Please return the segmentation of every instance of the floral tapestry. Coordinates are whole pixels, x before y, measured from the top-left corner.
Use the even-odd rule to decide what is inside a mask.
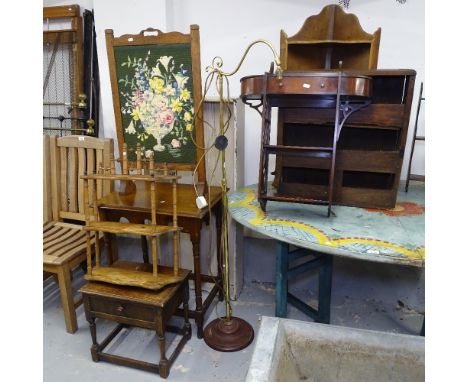
[[[116,73],[117,77],[124,141],[129,147],[128,157],[130,161],[136,160],[135,147],[139,142],[146,158],[153,154],[156,162],[179,163],[196,163],[196,148],[192,140],[191,136],[195,137],[194,108],[191,55],[191,49],[189,44],[160,44],[158,45],[130,46],[115,47]]]

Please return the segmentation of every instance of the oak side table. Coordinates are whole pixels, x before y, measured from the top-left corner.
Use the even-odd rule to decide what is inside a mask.
[[[191,327],[188,317],[188,300],[189,296],[188,281],[190,271],[179,269],[184,278],[182,282],[168,286],[157,292],[140,288],[113,285],[97,282],[91,282],[83,286],[79,291],[82,292],[86,319],[89,323],[92,340],[91,353],[93,362],[104,361],[124,366],[132,367],[157,373],[163,378],[167,378],[173,363],[185,344],[191,337]],[[133,326],[147,329],[155,330],[159,341],[160,355],[159,363],[151,363],[104,352],[106,348],[122,329],[129,326]],[[101,343],[97,342],[95,318],[101,318],[119,323]],[[171,355],[167,359],[165,334],[166,330],[182,335],[181,339]],[[182,328],[166,325],[181,304],[183,304],[184,324]]]

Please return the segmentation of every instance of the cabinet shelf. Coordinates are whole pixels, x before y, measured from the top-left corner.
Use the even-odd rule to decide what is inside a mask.
[[[276,201],[291,202],[322,205],[327,205],[329,201],[316,198],[307,197],[303,196],[298,196],[297,194],[289,196],[284,195],[275,195],[266,196],[264,200]]]
[[[353,113],[346,122],[344,126],[355,127],[364,127],[368,126],[372,128],[391,129],[401,129],[403,118],[405,111],[405,104],[401,104],[401,94],[399,97],[398,104],[379,103],[375,103],[375,96],[376,90],[374,85],[373,98],[373,103],[365,108],[365,113]],[[283,108],[281,112],[283,124],[289,123],[304,124],[329,125],[334,126],[335,109],[328,109],[306,108]]]
[[[380,151],[358,150],[339,150],[337,154],[336,163],[336,171],[339,172],[344,170],[365,171],[375,172],[398,173],[400,170],[400,155],[399,151]],[[283,168],[285,169],[283,179],[285,179],[290,175],[294,168],[304,171],[307,169],[327,170],[330,166],[329,160],[325,159],[321,161],[316,158],[308,158],[286,157],[281,157]]]
[[[279,154],[291,156],[300,156],[313,157],[330,158],[331,156],[331,152],[333,151],[333,147],[324,147],[302,146],[298,146],[268,145],[264,145],[263,147],[267,154]]]

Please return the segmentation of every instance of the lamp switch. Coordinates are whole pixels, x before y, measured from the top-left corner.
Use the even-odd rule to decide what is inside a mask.
[[[202,209],[208,206],[208,204],[204,196],[198,196],[196,199],[196,204],[199,209]]]

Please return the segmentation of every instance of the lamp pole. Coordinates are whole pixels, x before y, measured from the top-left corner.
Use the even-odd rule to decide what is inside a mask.
[[[206,68],[206,71],[213,75],[217,75],[217,86],[220,99],[219,130],[219,134],[215,142],[215,147],[221,151],[221,174],[222,206],[221,252],[223,276],[223,290],[226,307],[226,316],[218,318],[210,322],[204,329],[204,339],[208,346],[216,350],[228,352],[241,350],[249,345],[252,341],[254,337],[254,332],[252,326],[243,319],[233,316],[230,301],[229,265],[228,230],[228,212],[227,183],[225,159],[225,151],[228,141],[225,135],[227,122],[224,119],[224,109],[225,105],[224,94],[224,82],[227,77],[234,75],[238,71],[251,47],[258,43],[267,44],[273,53],[275,62],[277,67],[276,74],[278,78],[282,78],[282,70],[280,60],[273,47],[267,40],[254,40],[246,49],[237,67],[231,72],[225,72],[221,70],[224,61],[219,57],[215,57],[212,62],[212,66]]]

